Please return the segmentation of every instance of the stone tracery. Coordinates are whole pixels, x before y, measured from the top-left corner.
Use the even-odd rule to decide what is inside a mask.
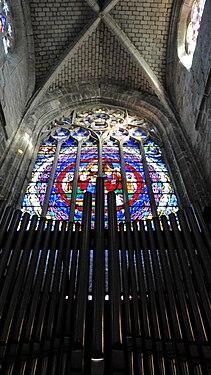
[[[123,110],[101,107],[90,109],[89,111],[77,112],[73,122],[71,118],[64,118],[54,123],[48,133],[47,139],[42,145],[38,153],[38,157],[32,175],[23,203],[23,210],[35,214],[61,220],[82,220],[82,204],[85,191],[90,191],[95,198],[96,180],[97,176],[105,178],[105,192],[115,191],[117,198],[118,221],[124,220],[128,221],[132,220],[149,219],[154,216],[167,215],[171,212],[176,212],[178,204],[166,165],[163,160],[159,144],[160,140],[152,125],[142,118]],[[94,205],[92,218],[94,223]],[[107,210],[104,218],[107,220]]]

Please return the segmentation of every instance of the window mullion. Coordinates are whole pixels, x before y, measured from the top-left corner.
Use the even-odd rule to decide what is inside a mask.
[[[98,177],[102,177],[103,175],[103,169],[102,154],[102,142],[99,136],[96,133],[98,140]]]
[[[51,192],[54,180],[56,169],[60,152],[63,141],[61,141],[57,143],[57,147],[56,150],[52,167],[51,171],[47,188],[44,201],[42,210],[41,217],[46,217],[49,203],[50,197]]]
[[[72,222],[74,221],[75,209],[77,193],[78,180],[79,170],[80,161],[82,145],[83,144],[83,140],[79,140],[77,146],[78,146],[77,149],[76,163],[74,173],[73,183],[72,190],[71,202],[70,209],[69,221]]]
[[[124,157],[123,147],[123,143],[122,141],[118,141],[119,146],[120,158],[121,169],[122,183],[123,198],[124,202],[125,214],[125,220],[126,222],[130,222],[131,219],[130,214],[130,209],[128,195],[127,183],[126,174],[125,164]]]

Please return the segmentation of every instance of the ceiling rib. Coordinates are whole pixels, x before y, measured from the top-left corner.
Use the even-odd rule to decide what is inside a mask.
[[[86,0],[87,3],[93,10],[94,11],[98,13],[100,12],[100,8],[98,2],[95,0]]]
[[[106,3],[102,11],[101,11],[97,0],[86,0],[89,6],[97,13],[95,17],[83,30],[81,34],[70,46],[60,61],[48,77],[42,87],[34,96],[31,101],[31,106],[37,105],[37,103],[53,82],[63,67],[70,58],[72,58],[79,48],[95,30],[101,21],[102,19],[113,34],[114,34],[130,55],[142,72],[154,91],[168,111],[172,112],[171,111],[165,91],[163,86],[160,82],[156,75],[152,70],[148,64],[141,55],[140,53],[125,33],[109,13],[115,6],[120,0],[111,0]]]
[[[102,11],[102,15],[104,15],[108,13],[116,6],[119,1],[120,0],[110,0],[110,1],[106,3]]]
[[[86,0],[87,4],[92,8],[92,10],[103,15],[107,14],[108,13],[116,6],[119,1],[120,0],[113,0],[107,1],[103,8],[102,13],[97,0]]]
[[[108,15],[103,16],[103,19],[105,23],[110,30],[114,33],[121,43],[130,54],[132,58],[136,63],[142,71],[146,78],[149,82],[159,98],[163,98],[165,94],[164,89],[162,85],[159,81],[157,77],[134,45],[123,30],[121,28],[115,21],[112,16]]]
[[[86,26],[82,31],[82,32],[78,37],[69,47],[64,54],[61,59],[53,70],[46,79],[42,86],[35,94],[32,98],[29,104],[29,108],[35,106],[39,101],[42,96],[48,89],[55,79],[63,67],[68,61],[70,59],[71,59],[78,50],[83,43],[87,40],[90,35],[94,32],[101,21],[101,17],[100,17],[96,15],[92,21],[88,24]]]

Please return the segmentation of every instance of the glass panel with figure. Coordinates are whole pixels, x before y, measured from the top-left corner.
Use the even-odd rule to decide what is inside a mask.
[[[96,183],[97,177],[104,177],[105,195],[105,226],[107,226],[108,217],[107,200],[107,193],[112,191],[116,193],[117,211],[117,222],[150,219],[156,216],[167,215],[178,210],[178,204],[175,192],[168,169],[163,157],[157,129],[141,117],[122,109],[99,106],[99,107],[77,112],[68,119],[66,116],[48,127],[48,133],[47,138],[40,147],[31,178],[28,184],[22,206],[22,210],[48,218],[82,222],[83,200],[85,192],[92,192],[92,226],[94,226],[95,214],[95,205]]]

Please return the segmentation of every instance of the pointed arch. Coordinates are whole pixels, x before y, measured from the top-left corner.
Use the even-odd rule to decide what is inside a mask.
[[[94,203],[95,201],[96,179],[103,176],[105,181],[105,193],[115,191],[117,200],[117,213],[118,221],[127,220],[125,221],[147,219],[177,211],[178,203],[168,170],[162,156],[161,145],[161,139],[156,128],[143,118],[125,110],[104,106],[98,106],[76,112],[74,116],[63,117],[43,130],[42,134],[46,133],[47,137],[40,147],[38,154],[22,205],[22,210],[45,217],[62,220],[82,221],[82,209],[84,193],[88,191],[92,193]],[[93,224],[95,215],[95,205],[93,202],[92,215]],[[107,220],[107,207],[105,213],[105,223]]]

